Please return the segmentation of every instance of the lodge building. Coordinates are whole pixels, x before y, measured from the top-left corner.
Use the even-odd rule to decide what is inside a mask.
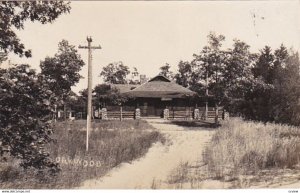
[[[107,105],[99,111],[99,116],[103,119],[126,119],[153,118],[176,119],[200,119],[206,116],[206,118],[211,118],[215,117],[216,113],[212,107],[206,108],[202,105],[198,106],[199,101],[192,100],[198,94],[176,83],[161,75],[158,75],[148,81],[140,85],[118,84],[112,85],[111,86],[117,88],[122,95],[126,96],[131,99],[119,106],[115,105]],[[222,117],[222,111],[219,111],[219,116]]]

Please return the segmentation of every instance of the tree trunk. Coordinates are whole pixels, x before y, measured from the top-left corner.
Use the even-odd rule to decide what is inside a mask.
[[[63,106],[64,110],[64,113],[63,118],[65,122],[66,119],[66,106],[65,102]]]
[[[54,122],[57,122],[57,105],[54,105],[55,110],[53,111],[55,111],[54,116]]]

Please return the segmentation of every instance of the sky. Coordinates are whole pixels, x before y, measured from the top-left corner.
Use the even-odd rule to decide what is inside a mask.
[[[180,60],[191,61],[194,53],[199,53],[207,43],[207,35],[211,32],[224,35],[226,39],[223,45],[225,49],[231,47],[235,38],[244,41],[251,46],[251,51],[257,52],[267,44],[274,49],[278,48],[282,43],[289,48],[293,47],[295,51],[300,51],[300,0],[293,1],[81,1],[71,2],[71,13],[60,16],[53,24],[43,25],[37,22],[26,22],[24,30],[15,32],[28,49],[32,50],[33,57],[28,59],[9,54],[10,63],[27,63],[40,72],[39,65],[41,60],[48,56],[54,56],[58,48],[58,42],[65,38],[74,46],[87,45],[86,37],[91,35],[93,40],[92,45],[96,46],[101,45],[102,49],[93,51],[93,86],[103,82],[99,75],[103,67],[112,62],[121,61],[131,69],[136,66],[140,73],[152,77],[159,73],[159,67],[169,62],[174,72]],[[85,65],[80,73],[84,78],[72,89],[77,92],[87,87],[87,65]],[[87,49],[77,50],[87,64]]]

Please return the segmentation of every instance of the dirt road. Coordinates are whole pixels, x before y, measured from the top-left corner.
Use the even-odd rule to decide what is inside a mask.
[[[85,181],[80,188],[90,189],[94,188],[113,189],[146,189],[158,187],[161,188],[168,188],[165,183],[172,172],[177,167],[182,163],[188,162],[190,163],[194,163],[200,160],[203,149],[210,139],[214,131],[211,129],[203,127],[202,128],[196,127],[182,127],[163,120],[152,120],[147,121],[167,137],[168,141],[167,144],[155,143],[149,150],[147,154],[143,157],[130,163],[121,164],[119,167],[113,169],[105,176],[103,178],[90,180]]]

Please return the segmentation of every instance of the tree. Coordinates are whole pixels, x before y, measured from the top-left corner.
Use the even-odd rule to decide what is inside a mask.
[[[52,91],[53,91],[60,100],[58,103],[59,105],[64,104],[67,98],[71,91],[71,87],[78,83],[81,77],[79,73],[84,63],[74,46],[69,44],[67,40],[62,40],[58,45],[58,50],[57,54],[53,57],[49,57],[45,58],[45,60],[40,63],[41,70],[41,74],[43,74],[47,83]]]
[[[247,118],[266,122],[271,121],[282,123],[298,125],[300,124],[300,119],[299,115],[300,109],[299,101],[300,95],[300,73],[299,69],[300,63],[298,53],[294,53],[291,49],[290,53],[285,46],[282,45],[273,52],[270,47],[266,46],[260,52],[257,60],[252,69],[255,82],[246,93],[244,98],[245,98],[243,105],[243,113]]]
[[[199,55],[194,54],[195,58],[193,62],[197,65],[198,71],[202,71],[201,78],[206,81],[203,83],[209,92],[208,94],[213,96],[216,103],[216,105],[222,102],[224,97],[224,93],[222,89],[224,85],[222,85],[223,81],[223,76],[224,68],[226,57],[226,53],[220,49],[225,38],[223,35],[217,35],[211,32],[208,36],[208,45],[203,48]]]
[[[126,96],[121,94],[117,88],[114,88],[110,85],[104,84],[100,84],[96,86],[93,91],[95,94],[96,101],[98,101],[99,105],[99,107],[103,107],[107,105],[108,104],[117,105],[121,105],[127,101],[129,99]]]
[[[254,81],[254,77],[251,70],[251,67],[256,60],[257,56],[250,52],[250,46],[244,42],[236,39],[234,39],[233,49],[229,49],[226,53],[227,56],[225,61],[225,65],[223,71],[223,84],[225,87],[224,93],[226,98],[230,101],[237,100],[243,100],[244,96],[248,89]]]
[[[131,73],[130,72],[129,67],[125,66],[120,60],[119,62],[115,62],[111,63],[104,67],[103,68],[102,73],[101,71],[100,76],[102,76],[105,82],[113,84],[125,84],[127,83],[126,76]]]
[[[174,77],[173,73],[170,69],[171,67],[167,62],[166,64],[160,67],[160,72],[159,74],[164,76],[170,79],[173,79]]]
[[[0,52],[0,65],[5,61],[7,60],[7,54],[2,52]]]
[[[31,50],[26,50],[24,44],[20,42],[20,39],[16,36],[18,35],[14,32],[14,28],[18,30],[24,29],[24,23],[29,20],[32,22],[37,21],[43,24],[51,23],[61,15],[61,14],[69,12],[71,8],[70,6],[70,2],[60,1],[2,1],[0,5],[0,50],[2,50],[6,53],[11,51],[20,56],[31,57]]]
[[[174,77],[177,83],[185,87],[187,87],[191,86],[194,77],[193,76],[194,69],[193,68],[193,64],[192,64],[187,61],[186,62],[180,61],[178,65],[178,73],[176,73]]]
[[[257,77],[261,76],[265,82],[271,84],[272,82],[272,76],[271,72],[273,67],[274,57],[273,53],[272,55],[272,50],[269,46],[265,46],[261,51],[260,49],[260,54],[258,60],[254,66],[253,71],[254,76]]]
[[[20,165],[25,168],[31,168],[44,169],[49,168],[52,172],[57,171],[57,165],[50,160],[45,145],[51,141],[52,128],[50,124],[52,110],[51,103],[55,98],[54,94],[46,85],[42,76],[43,75],[37,75],[35,71],[29,68],[29,65],[21,65],[6,69],[0,69],[0,152],[1,157],[5,152],[12,156],[21,160]]]
[[[128,82],[130,83],[128,84],[134,84],[135,85],[140,84],[139,73],[136,67],[133,67],[133,71],[131,73],[131,78]]]
[[[272,121],[291,124],[300,124],[300,119],[299,115],[300,109],[299,101],[300,95],[300,69],[299,71],[300,63],[298,53],[293,52],[292,49],[289,54],[287,50],[282,44],[281,47],[274,51],[274,63],[273,68],[271,72],[273,79],[273,84],[274,88],[271,93],[271,97],[269,99],[270,102],[269,113],[272,118]]]

